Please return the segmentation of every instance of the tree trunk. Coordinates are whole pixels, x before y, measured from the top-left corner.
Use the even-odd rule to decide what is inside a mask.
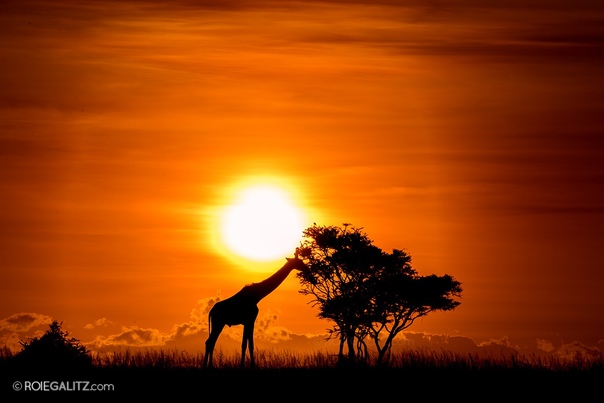
[[[393,341],[397,333],[391,332],[388,336],[382,347],[380,348],[379,344],[376,340],[376,346],[378,351],[377,364],[382,365],[386,363],[389,359]]]
[[[355,340],[354,336],[354,332],[348,332],[347,336],[346,337],[346,341],[348,349],[348,358],[350,362],[350,363],[354,363],[356,360],[355,351],[354,340]]]

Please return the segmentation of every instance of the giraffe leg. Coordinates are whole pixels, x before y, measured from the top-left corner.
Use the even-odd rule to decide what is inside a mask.
[[[213,365],[213,354],[214,348],[218,338],[224,327],[224,324],[220,325],[212,324],[214,325],[210,334],[208,338],[205,343],[205,353],[204,357],[203,368],[210,367],[210,369]]]
[[[244,326],[241,349],[242,350],[241,355],[241,361],[240,365],[242,369],[245,365],[245,356],[248,342],[247,333],[247,327],[245,324]]]
[[[254,322],[251,323],[244,326],[243,338],[242,349],[242,355],[241,366],[244,367],[245,359],[245,350],[247,346],[249,348],[250,360],[250,367],[253,368],[255,367],[254,350],[254,342],[253,338],[254,328]]]
[[[253,331],[252,329],[249,340],[249,344],[250,364],[250,368],[252,368],[252,370],[255,366],[254,351],[254,346]]]

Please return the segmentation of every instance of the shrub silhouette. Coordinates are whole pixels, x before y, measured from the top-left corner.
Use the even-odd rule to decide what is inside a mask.
[[[69,334],[61,329],[62,323],[55,321],[49,325],[50,329],[41,337],[30,338],[28,341],[19,341],[23,348],[16,356],[17,362],[24,367],[42,369],[80,369],[92,366],[92,359],[88,350],[82,345],[80,341],[74,338],[68,338]]]

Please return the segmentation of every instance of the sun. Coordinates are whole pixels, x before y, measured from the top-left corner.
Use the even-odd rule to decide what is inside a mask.
[[[266,262],[284,258],[291,255],[301,240],[305,222],[303,211],[296,204],[291,194],[279,186],[270,184],[253,184],[242,188],[236,195],[232,204],[226,207],[222,212],[219,226],[221,243],[232,253],[240,257],[259,262]]]

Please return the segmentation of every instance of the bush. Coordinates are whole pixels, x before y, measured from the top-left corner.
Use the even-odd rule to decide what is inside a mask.
[[[89,351],[82,345],[80,341],[74,338],[68,338],[69,334],[61,329],[62,323],[54,321],[44,335],[38,338],[31,338],[27,341],[21,341],[22,349],[15,357],[18,365],[30,369],[79,369],[92,366],[92,360]]]

